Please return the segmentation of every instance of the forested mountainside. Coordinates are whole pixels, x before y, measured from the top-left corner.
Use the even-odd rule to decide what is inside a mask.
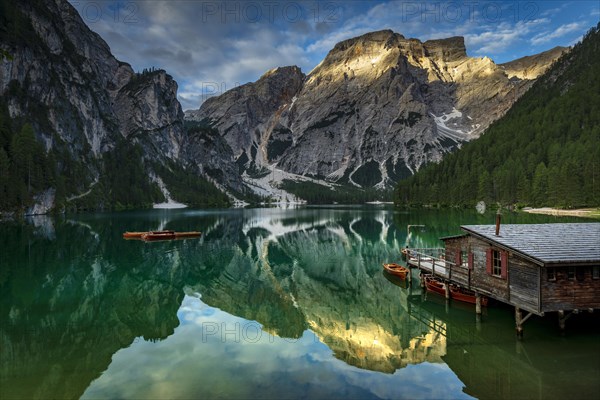
[[[10,1],[0,0],[0,210],[43,214],[51,209],[124,208],[147,206],[164,200],[168,192],[177,192],[180,198],[196,205],[227,204],[229,199],[213,182],[231,192],[241,192],[245,190],[230,150],[225,142],[210,129],[185,129],[182,109],[176,97],[177,83],[163,70],[151,68],[137,73],[127,64],[116,59],[103,39],[87,27],[75,9],[65,0]]]
[[[480,138],[464,145],[460,150],[447,156],[438,164],[430,164],[412,177],[399,183],[395,199],[396,204],[469,205],[479,201],[536,206],[579,207],[600,205],[600,73],[600,24],[585,34],[584,39],[558,60],[509,111],[505,116],[492,124]]]

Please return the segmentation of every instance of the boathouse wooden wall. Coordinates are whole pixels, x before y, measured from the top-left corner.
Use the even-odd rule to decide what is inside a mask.
[[[600,308],[600,278],[594,278],[592,273],[595,268],[600,268],[600,264],[596,266],[575,266],[574,276],[570,280],[568,271],[570,267],[545,267],[543,273],[541,285],[543,302],[542,311],[546,312],[563,310],[584,309],[592,308],[596,309]],[[554,272],[555,280],[549,280],[549,275],[552,268]]]
[[[453,268],[450,280],[471,289],[495,299],[538,314],[545,312],[580,309],[600,309],[600,277],[597,272],[594,279],[593,268],[600,268],[600,265],[578,265],[556,267],[539,265],[525,258],[516,252],[508,251],[473,236],[466,236],[445,239],[445,259],[460,266]],[[505,277],[492,276],[487,269],[487,260],[489,248],[501,251],[506,251],[507,264]],[[467,251],[469,262],[467,266],[462,265],[461,251]],[[549,271],[554,271],[555,280],[549,280]],[[572,266],[574,272],[569,278],[569,270]]]
[[[487,296],[518,307],[531,312],[540,313],[540,266],[529,261],[512,252],[506,251],[480,239],[470,236],[445,239],[445,248],[446,260],[457,262],[462,251],[467,251],[469,261],[467,270],[472,269],[466,278],[460,279],[460,274],[455,273],[453,268],[451,280],[456,282]],[[487,263],[489,249],[497,250],[506,254],[507,265],[503,266],[506,270],[499,276],[494,276],[488,272]]]
[[[455,264],[451,268],[451,280],[466,288],[470,288],[470,273],[467,265],[462,265],[461,254],[462,248],[467,248],[466,237],[462,238],[445,239],[445,259]]]

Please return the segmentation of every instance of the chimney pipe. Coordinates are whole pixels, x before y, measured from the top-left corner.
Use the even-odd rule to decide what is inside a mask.
[[[499,213],[497,213],[496,218],[496,224],[495,235],[498,236],[499,236],[500,227],[501,221],[501,214]]]

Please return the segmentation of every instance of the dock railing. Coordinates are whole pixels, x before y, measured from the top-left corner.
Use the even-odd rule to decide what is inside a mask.
[[[471,278],[471,270],[467,266],[460,265],[446,259],[445,248],[411,248],[406,250],[407,263],[409,267],[416,267],[423,271],[431,272],[435,276],[440,277],[448,281],[457,283],[464,287],[470,288]]]

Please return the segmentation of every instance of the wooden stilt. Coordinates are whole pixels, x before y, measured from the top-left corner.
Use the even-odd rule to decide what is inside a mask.
[[[522,320],[521,310],[517,307],[515,307],[515,314],[516,330],[516,334],[518,339],[522,339],[523,335]]]
[[[522,340],[523,334],[523,324],[534,314],[530,311],[524,318],[522,315],[521,310],[517,307],[515,307],[515,313],[516,331],[517,337]]]
[[[450,286],[448,282],[446,282],[444,286],[445,286],[445,297],[448,301],[450,298]]]
[[[476,315],[478,315],[480,316],[482,312],[481,299],[481,295],[478,293],[475,294],[476,300]]]
[[[565,314],[564,310],[559,310],[558,312],[559,326],[560,330],[564,333],[566,326],[566,321],[571,315],[580,313],[578,309],[574,309],[571,313],[567,314]]]

